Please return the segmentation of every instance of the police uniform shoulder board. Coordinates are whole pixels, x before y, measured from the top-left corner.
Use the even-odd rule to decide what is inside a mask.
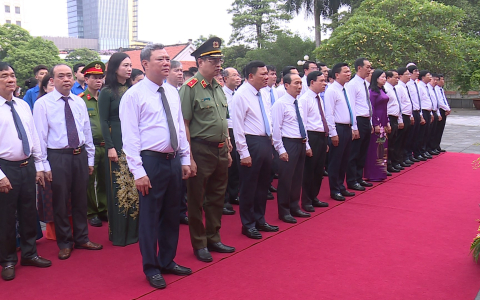
[[[83,92],[77,95],[81,98],[83,97],[85,93]]]
[[[198,81],[198,79],[193,77],[185,84],[191,88],[193,88]]]

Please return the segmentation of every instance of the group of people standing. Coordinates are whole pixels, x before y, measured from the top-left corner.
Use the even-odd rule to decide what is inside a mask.
[[[199,70],[186,81],[179,62],[172,61],[162,44],[147,45],[139,56],[145,73],[136,69],[133,77],[131,60],[126,53],[116,53],[110,58],[105,77],[105,64],[98,62],[73,67],[61,64],[39,76],[38,98],[29,94],[23,101],[13,96],[16,85],[15,70],[6,63],[0,63],[0,203],[0,259],[3,280],[13,280],[17,256],[15,250],[15,211],[18,215],[22,265],[48,267],[52,262],[37,255],[35,244],[37,232],[36,192],[41,208],[49,206],[40,202],[50,198],[50,218],[59,249],[59,259],[69,259],[73,249],[101,250],[103,246],[88,240],[88,224],[99,227],[108,220],[110,242],[117,247],[139,242],[144,274],[152,287],[166,288],[162,274],[190,275],[192,270],[175,263],[180,223],[188,224],[193,253],[202,262],[213,262],[211,252],[230,253],[236,249],[222,243],[220,233],[222,215],[235,213],[231,204],[239,204],[242,234],[251,239],[262,239],[262,232],[277,232],[279,227],[268,223],[265,218],[266,202],[277,191],[279,220],[288,223],[297,223],[296,217],[305,218],[318,207],[327,207],[328,203],[318,200],[323,176],[328,175],[331,199],[340,201],[355,194],[345,188],[361,191],[394,172],[438,154],[446,117],[450,110],[443,91],[443,76],[419,70],[414,65],[385,72],[381,70],[372,71],[370,62],[363,57],[355,61],[356,76],[350,81],[351,71],[347,63],[336,64],[330,71],[326,65],[308,61],[303,66],[303,79],[293,66],[282,70],[282,84],[277,86],[277,69],[260,61],[252,61],[240,72],[232,68],[221,69],[223,57],[220,38],[213,37],[192,52]],[[277,188],[272,186],[273,178],[278,178]]]

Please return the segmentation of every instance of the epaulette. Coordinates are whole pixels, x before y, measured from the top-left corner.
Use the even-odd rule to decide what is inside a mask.
[[[191,88],[198,82],[198,79],[193,77],[186,83],[188,84],[185,84]]]
[[[207,84],[204,79],[202,79],[201,84],[203,88],[206,88],[207,86]]]
[[[83,97],[85,93],[83,92],[77,95],[81,98]]]

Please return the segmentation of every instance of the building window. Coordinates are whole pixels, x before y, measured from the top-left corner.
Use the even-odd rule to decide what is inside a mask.
[[[17,25],[21,27],[21,21],[16,21],[16,25]]]
[[[6,20],[6,24],[11,24],[11,20]]]
[[[20,7],[15,7],[15,12],[16,14],[20,14]]]
[[[6,13],[10,13],[10,6],[9,5],[5,5],[5,11]]]

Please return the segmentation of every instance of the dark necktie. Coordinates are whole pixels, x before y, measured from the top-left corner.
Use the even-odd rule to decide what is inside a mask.
[[[416,82],[414,80],[415,89],[416,87],[417,94],[419,105],[420,112],[422,110],[421,101],[421,100],[418,87]]]
[[[351,125],[355,124],[352,122],[354,122],[352,110],[350,105],[349,101],[345,88],[343,88],[343,91],[346,102],[348,107],[350,118],[350,125]]]
[[[442,95],[443,100],[445,105],[447,105],[447,103],[446,99],[443,89],[444,88],[440,88]]]
[[[371,102],[369,96],[368,87],[367,89],[366,81],[364,81],[364,85],[366,94],[366,99],[369,109],[369,116],[372,117],[372,111]]]
[[[71,148],[75,148],[79,147],[79,139],[78,132],[76,126],[74,117],[70,106],[68,101],[70,97],[68,96],[62,96],[62,98],[65,102],[65,109],[64,109],[66,125],[68,142],[68,146]]]
[[[434,106],[433,99],[432,100],[430,89],[429,90],[428,85],[426,85],[427,92],[429,96],[429,98],[431,101],[431,109],[434,110]]]
[[[168,101],[166,97],[165,92],[163,87],[159,87],[158,91],[160,92],[163,105],[166,116],[169,129],[171,144],[172,147],[174,151],[177,151],[178,146],[178,142],[176,130],[174,125],[172,116]]]
[[[298,103],[299,102],[295,99],[294,103],[297,117],[297,119],[299,126],[301,137],[305,139],[306,137],[306,132],[304,126],[303,121],[300,114]]]
[[[6,101],[5,103],[11,107],[11,110],[15,126],[17,131],[18,137],[22,142],[23,149],[24,153],[26,156],[30,156],[30,148],[27,135],[21,120],[18,114],[15,109],[14,105],[14,100],[10,100],[12,101]]]
[[[400,116],[402,115],[402,110],[400,101],[395,87],[393,87],[393,89],[395,93],[397,100],[399,106]]]
[[[408,96],[411,104],[412,110],[412,114],[414,109],[413,106],[413,101],[412,101],[408,86],[405,86],[405,87],[407,91]]]
[[[329,129],[326,120],[324,112],[320,102],[320,98],[318,95],[316,96],[317,102],[321,116],[325,134],[328,135],[329,131]]]

